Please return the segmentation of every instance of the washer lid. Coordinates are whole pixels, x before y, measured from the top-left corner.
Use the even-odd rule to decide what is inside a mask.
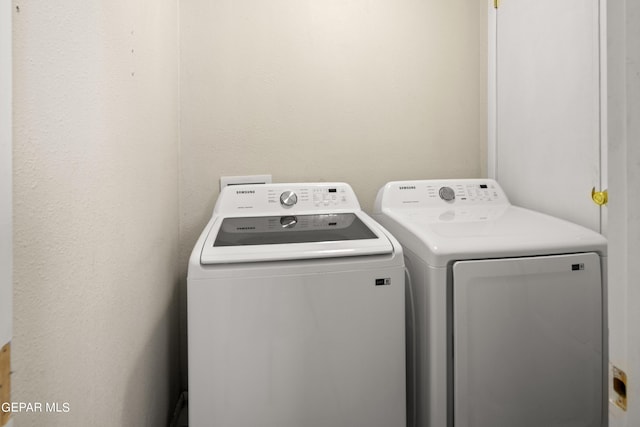
[[[389,254],[393,252],[393,246],[387,237],[378,230],[374,222],[363,215],[342,212],[336,213],[251,217],[225,217],[217,219],[214,223],[205,242],[201,257],[201,264],[212,264],[321,258]]]

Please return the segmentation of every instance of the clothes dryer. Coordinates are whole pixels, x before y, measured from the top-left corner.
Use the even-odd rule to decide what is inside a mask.
[[[192,427],[385,427],[405,425],[405,354],[404,267],[401,247],[393,237],[362,211],[351,186],[341,183],[275,184],[230,186],[223,189],[217,201],[212,217],[196,244],[190,259],[188,281],[189,422]]]
[[[606,240],[599,234],[569,222],[511,205],[497,182],[487,179],[390,182],[379,191],[373,216],[403,244],[406,265],[410,274],[413,308],[408,324],[409,372],[409,424],[421,427],[541,427],[564,426],[599,427],[607,425],[606,373],[607,368],[606,283]]]

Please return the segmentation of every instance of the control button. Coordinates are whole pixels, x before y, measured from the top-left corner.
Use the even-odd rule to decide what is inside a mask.
[[[296,194],[292,191],[284,191],[280,196],[280,202],[282,206],[286,207],[290,207],[296,204],[298,200]]]
[[[439,195],[441,199],[446,201],[449,202],[454,200],[455,198],[455,193],[453,189],[449,187],[441,187],[439,190]]]

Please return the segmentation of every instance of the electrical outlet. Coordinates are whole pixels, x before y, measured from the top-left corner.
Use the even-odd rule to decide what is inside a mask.
[[[235,176],[224,176],[220,177],[220,190],[227,186],[231,185],[254,184],[264,184],[272,182],[272,174],[266,174],[264,175]]]

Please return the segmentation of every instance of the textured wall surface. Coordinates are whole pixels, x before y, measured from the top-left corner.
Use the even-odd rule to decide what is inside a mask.
[[[165,426],[178,394],[177,326],[178,181],[178,15],[176,0],[127,0],[93,1],[60,1],[14,2],[14,306],[13,377],[14,401],[69,403],[69,413],[24,413],[15,415],[15,426]]]
[[[11,103],[12,82],[11,77],[12,66],[11,55],[11,10],[9,5],[3,5],[0,11],[0,94],[0,154],[0,348],[11,339],[12,309],[12,184]]]
[[[272,173],[275,181],[350,181],[366,210],[371,208],[377,191],[387,180],[478,176],[485,161],[481,156],[486,118],[486,58],[486,4],[473,0],[432,1],[332,0],[319,2],[284,0],[265,1],[254,0],[182,0],[181,11],[181,164],[183,260],[209,217],[217,195],[218,178],[222,175]]]

